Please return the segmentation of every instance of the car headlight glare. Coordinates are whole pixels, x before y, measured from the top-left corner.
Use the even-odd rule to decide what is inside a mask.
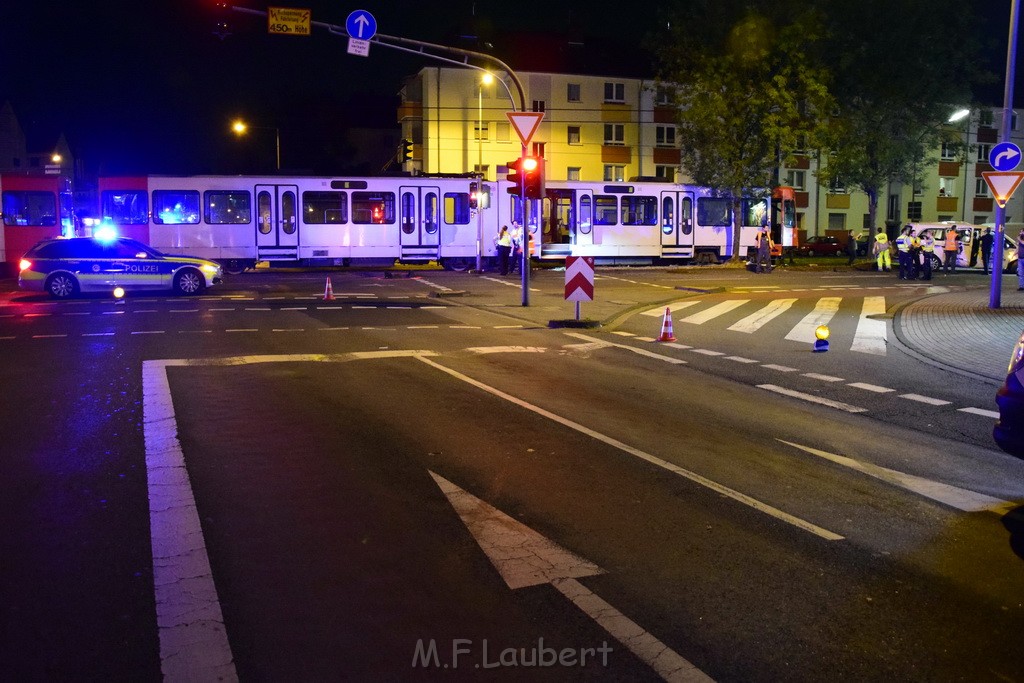
[[[219,267],[215,265],[209,264],[205,264],[201,266],[202,270],[208,273],[215,274],[219,271]]]

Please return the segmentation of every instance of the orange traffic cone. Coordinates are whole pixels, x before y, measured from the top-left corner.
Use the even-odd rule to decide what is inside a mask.
[[[675,342],[676,338],[674,337],[673,330],[671,312],[670,308],[666,306],[663,322],[661,335],[656,341],[663,342]]]
[[[323,299],[326,301],[334,300],[335,298],[333,291],[332,283],[330,277],[327,277],[326,285]]]

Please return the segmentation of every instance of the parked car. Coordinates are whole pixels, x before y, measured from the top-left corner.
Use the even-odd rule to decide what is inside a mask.
[[[845,245],[841,244],[835,237],[829,236],[811,236],[801,242],[796,249],[797,254],[803,256],[816,256],[825,255],[832,256],[844,253],[845,249]]]
[[[994,428],[993,436],[1000,448],[1016,457],[1024,459],[1024,334],[1022,334],[1012,353],[1006,380],[997,393],[996,402],[1000,412],[1000,419]]]
[[[957,261],[957,268],[969,268],[970,256],[975,241],[979,240],[985,229],[993,229],[989,226],[952,222],[911,224],[919,237],[925,231],[931,233],[935,243],[935,250],[933,258],[933,269],[939,267],[944,261],[946,234],[951,227],[955,227],[959,237],[957,247],[958,252]],[[1003,265],[1003,272],[1016,272],[1016,241],[1011,238],[1009,229],[1004,234]],[[976,267],[982,266],[982,260],[979,253],[976,260]]]
[[[199,294],[209,287],[222,281],[222,270],[219,264],[198,258],[166,255],[136,240],[125,238],[106,239],[83,237],[46,239],[33,246],[20,261],[19,285],[22,289],[48,292],[53,298],[69,298],[81,292],[110,292],[117,286],[127,290],[171,290],[179,294]]]

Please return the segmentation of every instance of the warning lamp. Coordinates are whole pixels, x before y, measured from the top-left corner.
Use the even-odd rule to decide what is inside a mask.
[[[829,326],[823,325],[819,325],[815,330],[815,335],[816,339],[813,350],[815,352],[826,352],[829,348],[829,342],[827,341],[830,334]]]
[[[119,286],[114,288],[113,295],[116,299],[120,299],[124,297],[126,291],[121,287]]]
[[[474,209],[474,210],[478,208],[478,184],[475,182],[471,182],[469,192],[469,203],[470,209]]]

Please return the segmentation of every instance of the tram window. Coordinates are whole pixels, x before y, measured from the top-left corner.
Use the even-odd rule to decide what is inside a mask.
[[[257,194],[258,214],[258,221],[257,228],[261,234],[269,234],[272,229],[272,204],[270,191],[262,190]]]
[[[3,215],[5,224],[11,226],[55,226],[57,219],[57,207],[56,196],[53,192],[37,191],[3,191]]]
[[[595,214],[594,221],[595,225],[613,225],[617,224],[617,197],[613,195],[594,195],[595,209]]]
[[[685,197],[681,200],[680,209],[680,222],[682,226],[682,231],[684,235],[690,235],[693,229],[692,220],[692,199],[689,197]]]
[[[351,197],[352,215],[352,222],[358,224],[395,224],[395,194],[391,192],[353,192]]]
[[[283,191],[280,196],[281,204],[281,215],[283,231],[288,235],[295,233],[297,227],[296,204],[296,197],[294,191]]]
[[[200,195],[199,191],[181,190],[154,190],[152,194],[153,212],[154,210],[153,222],[157,224],[198,224],[200,216]]]
[[[405,192],[402,196],[402,212],[401,210],[402,220],[401,229],[404,234],[412,234],[416,231],[415,218],[416,214],[415,203],[415,196],[410,192]]]
[[[741,200],[741,214],[743,219],[742,226],[747,227],[759,227],[767,223],[767,202],[763,199],[745,198]]]
[[[470,223],[470,202],[468,193],[445,193],[444,198],[444,210],[445,222],[450,225],[465,225]]]
[[[346,192],[326,191],[307,191],[302,193],[304,223],[309,224],[338,224],[347,223],[348,199]]]
[[[251,222],[251,194],[247,191],[206,191],[204,196],[205,212],[205,222],[212,224],[247,224]]]
[[[697,205],[698,223],[705,226],[727,226],[731,225],[731,199],[727,198],[702,197],[698,199]]]
[[[665,196],[662,201],[662,232],[667,235],[671,235],[674,231],[674,227],[673,223],[674,213],[673,208],[674,204],[672,196]]]
[[[579,200],[579,224],[578,229],[581,234],[588,234],[592,231],[593,215],[591,197],[588,195],[582,195]]]
[[[147,193],[143,190],[136,191],[130,190],[106,190],[101,193],[101,215],[103,219],[117,225],[140,225],[148,223],[148,202]]]
[[[657,198],[645,196],[624,196],[621,201],[622,225],[657,225]]]
[[[438,199],[435,193],[431,192],[426,194],[424,198],[423,215],[423,222],[425,231],[429,234],[433,234],[439,229],[438,220]]]

